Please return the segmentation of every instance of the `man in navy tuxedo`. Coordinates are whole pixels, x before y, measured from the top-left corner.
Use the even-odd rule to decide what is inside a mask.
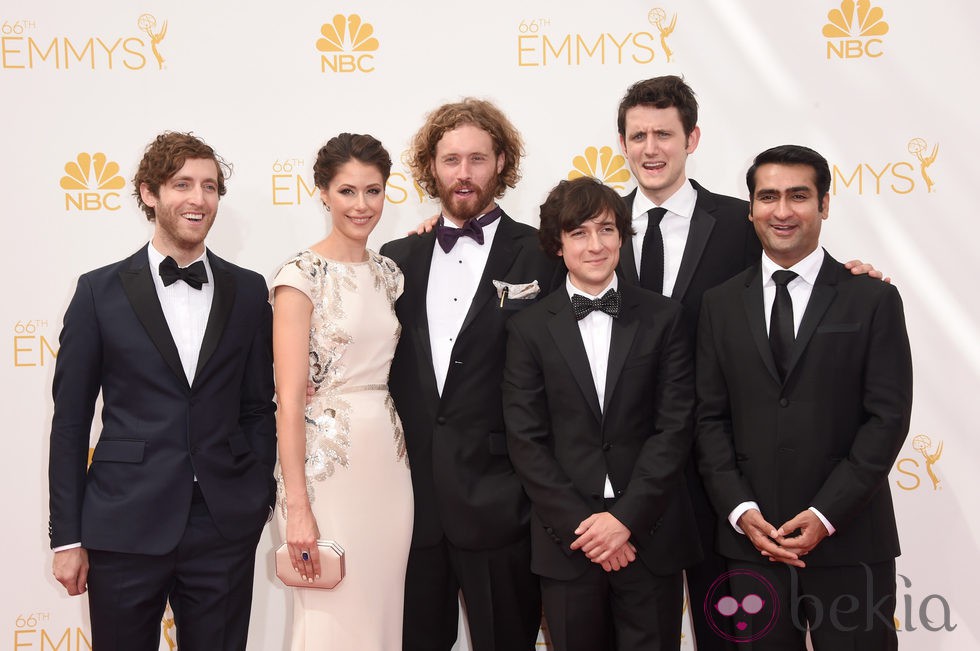
[[[244,650],[250,611],[255,549],[274,500],[275,431],[271,347],[271,312],[262,276],[228,263],[207,250],[204,243],[224,194],[226,165],[205,142],[189,134],[167,132],[157,137],[147,148],[134,180],[136,199],[154,228],[152,240],[129,258],[82,275],[65,315],[53,385],[54,406],[49,463],[50,514],[49,533],[54,554],[53,573],[72,596],[88,591],[94,649],[151,650],[159,646],[160,622],[168,598],[176,620],[178,646],[184,651]],[[102,429],[88,468],[89,439],[95,403],[102,392]]]

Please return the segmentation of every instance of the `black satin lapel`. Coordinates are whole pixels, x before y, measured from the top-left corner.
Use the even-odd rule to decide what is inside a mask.
[[[496,289],[493,284],[492,280],[503,280],[513,264],[518,252],[518,247],[515,242],[514,232],[510,227],[512,222],[505,216],[501,216],[499,225],[484,270],[469,308],[460,329],[459,339],[488,302],[492,299],[496,299]],[[537,279],[540,285],[548,279]]]
[[[753,340],[766,367],[777,383],[783,383],[776,367],[769,341],[767,328],[762,286],[759,269],[757,267],[751,275],[751,279],[743,292],[743,302]]]
[[[678,273],[672,292],[671,297],[677,300],[681,300],[686,292],[697,268],[716,221],[715,217],[705,210],[696,206],[692,216],[689,232]]]
[[[618,385],[618,381],[627,360],[638,330],[639,320],[635,317],[636,303],[629,304],[624,300],[619,317],[613,319],[604,398],[603,413],[607,413],[612,396]]]
[[[598,397],[587,355],[578,325],[573,313],[570,302],[566,294],[564,304],[549,320],[547,325],[559,351],[570,369],[573,376],[598,423],[602,423],[602,414],[599,408]]]
[[[236,290],[236,282],[233,274],[215,261],[214,257],[208,254],[214,281],[214,294],[206,328],[202,342],[195,374],[195,380],[201,376],[201,372],[207,362],[215,352],[227,324],[234,303]]]
[[[629,237],[624,237],[621,246],[619,263],[617,267],[617,273],[620,279],[631,285],[639,285],[639,281],[637,273],[636,263],[633,246],[633,236]],[[632,207],[638,190],[634,189],[634,191],[625,197],[624,201],[627,205],[627,210],[632,214]]]
[[[434,230],[419,236],[409,255],[410,262],[402,269],[405,280],[405,291],[399,301],[404,300],[406,296],[411,297],[413,302],[405,306],[404,311],[410,324],[403,336],[415,337],[416,348],[419,352],[420,367],[418,371],[421,384],[430,386],[434,396],[438,396],[428,325],[427,304],[427,288],[435,239]]]
[[[141,323],[165,362],[188,390],[190,387],[180,359],[178,351],[168,326],[152,279],[149,265],[144,252],[144,265],[120,271],[119,276],[125,293]]]

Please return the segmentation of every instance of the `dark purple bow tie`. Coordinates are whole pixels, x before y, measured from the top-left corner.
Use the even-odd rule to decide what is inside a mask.
[[[445,253],[449,253],[460,237],[465,236],[470,237],[480,245],[484,244],[484,236],[483,229],[497,219],[502,214],[502,210],[499,206],[480,217],[467,220],[462,227],[456,228],[444,225],[445,217],[440,218],[440,222],[436,227],[436,237],[439,244]]]

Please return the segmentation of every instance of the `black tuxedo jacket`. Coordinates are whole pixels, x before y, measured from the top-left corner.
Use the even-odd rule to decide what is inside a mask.
[[[507,299],[501,306],[493,280],[522,284],[536,279],[546,293],[553,281],[555,264],[541,252],[535,230],[502,214],[481,279],[455,343],[443,393],[439,396],[433,367],[426,308],[426,296],[435,234],[413,235],[384,245],[380,252],[396,262],[405,276],[404,291],[395,306],[403,330],[392,363],[389,386],[404,428],[415,497],[413,547],[434,545],[445,535],[456,547],[475,550],[496,548],[528,536],[529,503],[508,457],[501,403],[501,383],[506,342],[505,323],[511,315],[537,300]]]
[[[901,300],[896,287],[865,276],[854,276],[827,253],[802,319],[785,382],[780,382],[768,342],[760,267],[754,267],[705,295],[698,335],[697,362],[697,447],[701,474],[719,517],[719,552],[731,558],[758,562],[759,555],[750,542],[727,522],[727,515],[742,502],[756,500],[765,519],[776,527],[810,506],[817,508],[837,530],[805,557],[808,564],[820,566],[878,562],[895,558],[901,552],[887,477],[909,430],[912,393],[911,357]]]
[[[683,304],[693,339],[703,294],[759,261],[762,250],[749,217],[749,204],[742,200],[708,191],[694,180],[689,180],[698,194],[689,232],[676,282],[671,297]],[[632,285],[639,285],[632,240],[624,238],[617,271],[621,279]],[[631,211],[637,189],[624,198]]]
[[[154,286],[146,247],[130,258],[82,275],[65,315],[53,385],[54,406],[49,467],[51,546],[56,547],[80,541],[85,548],[128,553],[162,554],[174,549],[186,527],[195,475],[215,524],[222,535],[232,540],[257,535],[266,522],[274,497],[273,469],[276,451],[271,348],[271,312],[263,277],[207,253],[216,286],[193,385],[189,385]],[[100,390],[103,402],[101,434],[87,472],[86,466],[93,413]]]
[[[508,324],[509,338],[504,376],[504,410],[511,458],[532,503],[532,570],[539,575],[565,580],[576,578],[592,564],[582,552],[569,549],[577,525],[593,513],[608,511],[629,528],[640,558],[656,574],[670,574],[700,559],[700,548],[694,519],[682,472],[693,442],[694,375],[688,334],[680,304],[645,290],[623,285],[621,315],[613,320],[603,409],[599,405],[588,358],[566,289],[562,286],[536,305],[515,316]],[[607,510],[603,496],[607,472],[616,495],[616,502]]]

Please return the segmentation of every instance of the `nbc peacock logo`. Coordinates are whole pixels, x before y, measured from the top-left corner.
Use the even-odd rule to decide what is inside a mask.
[[[596,178],[617,191],[623,191],[630,178],[630,173],[626,166],[625,158],[621,155],[615,153],[612,147],[604,146],[599,148],[591,146],[585,149],[584,153],[573,157],[573,168],[567,176],[568,180],[586,176]]]
[[[822,35],[828,39],[826,58],[852,59],[865,57],[876,58],[883,55],[881,37],[889,33],[889,25],[884,19],[884,12],[879,6],[873,6],[869,0],[843,0],[839,7],[828,12],[828,22],[823,26]]]
[[[334,73],[374,72],[374,54],[379,48],[379,41],[374,35],[374,28],[372,24],[363,20],[359,14],[342,15],[337,13],[330,22],[322,25],[320,31],[321,36],[316,40],[316,48],[320,54],[321,72],[325,73],[329,70]]]
[[[120,167],[116,162],[109,160],[105,153],[99,152],[93,154],[82,152],[77,155],[76,159],[64,164],[65,175],[60,179],[60,187],[65,190],[65,210],[94,211],[104,210],[115,211],[120,210],[119,191],[126,186],[125,179],[119,175]]]

